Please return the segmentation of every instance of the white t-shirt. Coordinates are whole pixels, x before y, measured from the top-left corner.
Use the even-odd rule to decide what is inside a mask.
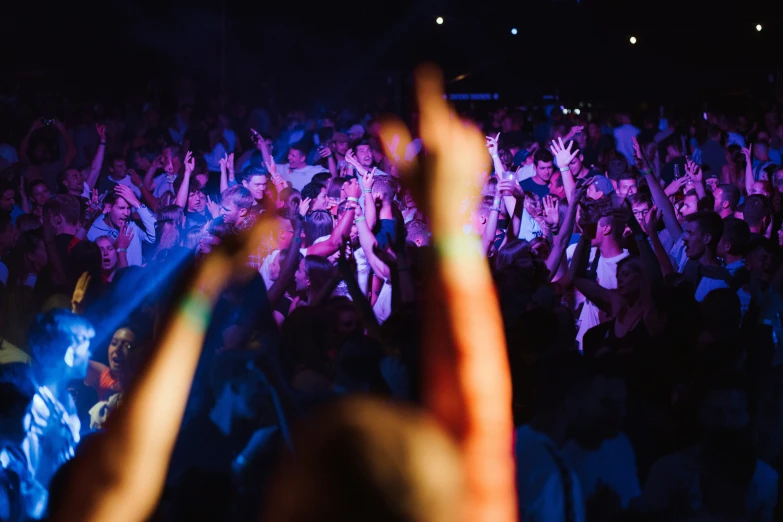
[[[627,250],[623,250],[623,252],[615,257],[609,258],[602,256],[599,259],[596,272],[598,284],[604,288],[609,289],[616,289],[617,285],[616,272],[618,263],[630,255]],[[601,323],[603,318],[598,307],[589,301],[586,301],[582,309],[579,319],[579,330],[577,334],[577,340],[580,346],[580,351],[582,346],[582,338],[589,329]],[[595,258],[597,251],[597,247],[592,247],[590,253],[589,263],[592,264]],[[569,247],[571,251],[569,257],[573,256],[575,245],[572,245],[573,248]]]
[[[531,241],[536,238],[544,236],[544,232],[536,220],[528,213],[526,209],[523,209],[520,224],[520,228],[518,238],[523,239],[527,241]]]
[[[329,172],[321,166],[313,165],[307,165],[299,169],[291,169],[289,164],[282,164],[277,166],[277,172],[285,181],[289,182],[294,189],[301,191],[303,187],[311,181],[313,176],[318,173]]]

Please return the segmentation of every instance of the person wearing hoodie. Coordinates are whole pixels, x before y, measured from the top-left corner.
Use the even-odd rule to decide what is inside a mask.
[[[155,243],[155,227],[156,219],[148,208],[142,204],[131,190],[122,185],[116,185],[113,193],[109,193],[104,200],[104,210],[103,215],[97,218],[87,233],[87,239],[93,241],[101,236],[107,236],[115,240],[123,229],[128,229],[132,237],[126,253],[129,266],[139,266],[143,265],[142,250],[142,242]],[[132,210],[140,217],[141,226],[130,218]]]

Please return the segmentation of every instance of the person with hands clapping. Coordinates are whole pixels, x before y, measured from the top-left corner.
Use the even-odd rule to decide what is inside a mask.
[[[128,244],[125,248],[127,255],[128,265],[139,266],[143,265],[142,248],[141,242],[154,243],[156,235],[155,228],[156,219],[148,208],[140,202],[134,193],[128,187],[118,184],[104,199],[103,215],[99,217],[94,221],[87,234],[87,240],[94,241],[101,236],[107,236],[116,241],[122,235],[121,245],[127,239]],[[139,217],[140,225],[130,219],[132,211]]]

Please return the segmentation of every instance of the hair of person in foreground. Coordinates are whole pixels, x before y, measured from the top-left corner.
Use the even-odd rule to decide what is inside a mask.
[[[269,496],[264,520],[308,522],[450,522],[460,519],[461,497],[463,493],[462,464],[457,446],[435,420],[421,410],[368,398],[349,398],[328,406],[300,426],[294,433],[295,454],[284,458]]]

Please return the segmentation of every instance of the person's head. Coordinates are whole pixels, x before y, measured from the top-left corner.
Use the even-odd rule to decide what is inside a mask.
[[[393,178],[386,176],[380,176],[375,178],[372,187],[372,194],[376,201],[380,201],[384,205],[391,205],[397,190],[397,186]]]
[[[538,258],[544,261],[548,259],[549,255],[551,252],[551,246],[548,239],[545,237],[536,237],[530,241],[530,248],[533,254]]]
[[[627,299],[632,299],[647,298],[650,296],[651,284],[649,274],[643,261],[639,257],[633,256],[621,260],[617,265],[616,273],[618,293]]]
[[[728,217],[723,220],[724,226],[724,230],[720,241],[717,246],[717,256],[724,258],[729,255],[734,256],[744,256],[750,239],[750,229],[747,223],[743,220],[733,217]]]
[[[52,196],[45,182],[41,180],[35,180],[30,183],[29,190],[30,198],[38,207],[42,207],[49,199]]]
[[[568,166],[570,170],[575,177],[581,172],[584,160],[584,156],[581,151],[581,148],[575,141],[571,140],[566,144],[566,148],[570,148],[571,151],[580,150],[580,152],[574,156]]]
[[[354,144],[353,149],[356,156],[357,160],[363,167],[368,168],[372,166],[373,162],[372,145],[369,140],[362,140]]]
[[[727,374],[717,376],[709,384],[705,392],[700,412],[700,420],[707,433],[721,430],[741,431],[746,427],[749,421],[748,400],[748,382],[743,374]]]
[[[16,190],[7,180],[0,180],[0,213],[9,213],[13,211],[15,204],[15,200]]]
[[[697,260],[706,254],[705,253],[714,255],[723,233],[724,226],[722,218],[716,212],[705,211],[692,213],[687,217],[684,232],[683,239],[685,246],[685,252],[689,259]]]
[[[117,268],[118,258],[112,239],[107,236],[101,236],[95,239],[95,245],[99,248],[101,256],[101,268],[104,274],[110,274]]]
[[[119,181],[127,176],[127,165],[123,155],[112,153],[106,156],[106,163],[112,178]]]
[[[48,264],[48,256],[45,244],[42,238],[38,233],[32,232],[20,234],[18,243],[18,247],[21,251],[24,261],[25,266],[30,273],[39,274],[44,267]]]
[[[251,165],[242,170],[240,176],[240,180],[244,188],[249,191],[255,201],[260,201],[264,198],[268,177],[267,172],[262,168]]]
[[[275,236],[273,240],[276,248],[283,250],[289,247],[295,231],[287,210],[288,209],[278,209],[276,216],[276,222],[277,226],[275,232],[274,231]]]
[[[336,154],[340,156],[345,156],[349,148],[350,140],[348,136],[344,133],[340,132],[333,133],[332,139],[333,149]]]
[[[613,209],[610,205],[607,205],[600,210],[600,216],[597,221],[596,237],[592,241],[592,246],[600,246],[604,245],[608,242],[614,242],[619,244],[622,238],[622,235],[625,229],[625,220],[621,210],[617,209]]]
[[[586,193],[587,198],[590,200],[599,200],[614,193],[614,188],[610,180],[606,176],[596,175],[590,181]]]
[[[305,246],[312,246],[320,237],[328,236],[332,233],[334,226],[334,221],[332,215],[328,212],[324,210],[316,210],[308,214],[304,226],[305,242]]]
[[[44,219],[49,219],[56,232],[61,233],[67,224],[73,227],[77,225],[81,215],[81,206],[77,197],[70,194],[58,194],[46,202],[43,208],[43,215]]]
[[[316,293],[322,289],[328,282],[332,275],[333,265],[326,257],[310,255],[302,259],[295,275],[296,291],[302,293],[306,293],[311,292]]]
[[[552,175],[550,179],[548,187],[551,195],[557,198],[562,199],[566,197],[565,189],[564,187],[562,175],[559,171],[555,171]]]
[[[755,195],[757,194],[766,196],[767,198],[771,198],[774,193],[774,189],[771,182],[767,180],[758,180],[754,181],[751,187],[750,195]]]
[[[619,157],[613,157],[606,162],[607,165],[606,170],[606,176],[615,184],[620,177],[620,176],[629,171],[630,166],[627,160],[623,155]]]
[[[133,331],[128,328],[123,327],[115,331],[108,348],[108,355],[109,367],[112,372],[121,372],[129,353],[136,341],[136,337]]]
[[[180,227],[184,226],[185,222],[185,216],[184,211],[181,206],[175,205],[169,205],[159,209],[157,217],[160,222],[165,220],[172,221]]]
[[[637,182],[636,178],[632,173],[628,172],[624,172],[618,177],[617,182],[617,195],[623,198],[627,197],[629,195],[634,194],[638,191],[637,186]]]
[[[106,220],[110,221],[116,228],[120,228],[125,225],[128,220],[131,213],[131,208],[127,200],[120,196],[115,192],[109,192],[104,199],[104,210],[103,212]]]
[[[628,195],[627,199],[630,204],[632,212],[638,223],[644,228],[648,213],[649,213],[652,207],[652,202],[650,196],[644,193],[637,192]]]
[[[232,421],[243,419],[257,421],[264,409],[268,394],[265,377],[260,369],[254,364],[255,352],[240,350],[229,350],[219,353],[213,360],[210,373],[210,387],[214,400],[214,407],[228,409]]]
[[[186,212],[189,213],[203,214],[206,209],[206,197],[202,189],[202,185],[197,180],[192,178],[190,181],[188,188],[188,195],[186,208]],[[178,191],[183,181],[183,178],[178,178],[174,184],[175,191]]]
[[[752,232],[764,232],[769,225],[772,215],[772,204],[768,198],[759,194],[754,194],[746,198],[744,204],[744,209],[743,214],[744,220],[749,226]]]
[[[418,220],[411,220],[406,226],[407,238],[407,242],[415,244],[417,247],[428,246],[430,243],[430,236],[428,226],[424,221]]]
[[[327,189],[322,183],[310,182],[302,188],[301,196],[304,199],[310,198],[310,211],[326,210],[329,202],[327,195]]]
[[[753,145],[753,151],[754,157],[760,161],[769,161],[769,141],[765,139],[758,139]]]
[[[554,167],[553,168],[554,157],[550,151],[545,149],[538,149],[534,155],[534,164],[537,178],[544,182],[548,182],[552,176]]]
[[[345,188],[349,182],[349,180],[345,178],[338,177],[330,180],[327,186],[327,197],[330,198],[336,199],[338,202],[344,200],[346,196],[345,192]]]
[[[772,278],[775,266],[774,262],[775,254],[774,242],[764,237],[760,237],[750,242],[747,247],[747,253],[745,259],[745,265],[753,278],[763,282],[769,282]]]
[[[255,202],[253,195],[244,186],[234,186],[221,193],[220,207],[220,214],[223,218],[224,222],[230,224],[235,224],[245,217]]]
[[[199,239],[197,252],[203,255],[211,253],[213,249],[220,245],[225,238],[237,232],[234,226],[224,222],[222,218],[218,217],[209,222],[204,228],[201,236]]]
[[[65,192],[81,195],[84,189],[84,181],[81,172],[77,169],[71,168],[67,168],[60,174],[59,179],[65,190]]]
[[[291,169],[300,169],[306,166],[307,148],[303,143],[299,142],[290,145],[287,158]]]
[[[719,213],[724,212],[731,212],[735,211],[740,199],[740,190],[733,184],[720,184],[713,192],[715,200],[715,206],[714,211]]]
[[[45,385],[57,381],[64,383],[72,379],[78,379],[86,377],[90,354],[90,342],[95,335],[94,328],[85,317],[64,309],[53,309],[38,315],[31,326],[28,337],[28,344],[32,356],[35,362],[35,371],[40,373]]]
[[[679,209],[679,213],[682,218],[685,219],[689,216],[699,211],[698,205],[699,203],[699,199],[698,195],[695,190],[691,190],[686,193],[681,205]]]

